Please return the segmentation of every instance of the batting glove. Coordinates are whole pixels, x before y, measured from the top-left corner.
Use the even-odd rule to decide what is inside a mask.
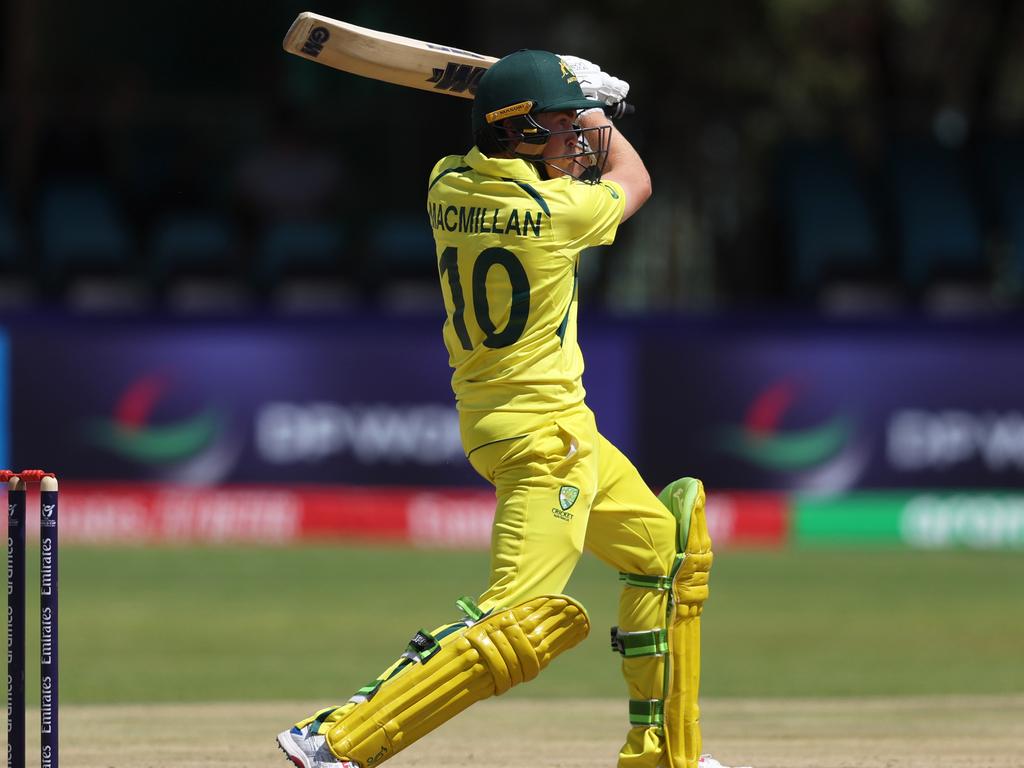
[[[598,65],[578,57],[566,55],[559,56],[573,72],[577,79],[585,96],[600,101],[609,106],[618,104],[626,98],[630,87],[628,83],[601,70]]]

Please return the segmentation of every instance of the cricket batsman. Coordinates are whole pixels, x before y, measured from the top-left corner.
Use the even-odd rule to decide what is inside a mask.
[[[712,560],[702,483],[692,478],[677,479],[656,497],[627,458],[599,432],[582,385],[583,360],[577,338],[577,273],[582,249],[613,243],[618,226],[641,208],[651,194],[650,177],[641,158],[601,109],[622,102],[629,86],[586,60],[523,49],[499,60],[482,76],[471,111],[475,145],[466,155],[444,157],[430,173],[426,199],[446,315],[443,336],[449,355],[465,453],[475,470],[495,486],[496,500],[488,584],[478,600],[457,600],[462,616],[429,632],[417,631],[399,660],[345,703],[314,714],[278,736],[279,745],[298,768],[373,768],[477,701],[534,678],[554,658],[579,643],[590,631],[585,607],[562,592],[584,548],[618,571],[622,585],[617,626],[611,629],[611,649],[619,655],[628,690],[628,732],[618,758],[618,768],[723,768],[702,750],[698,702],[701,618]]]

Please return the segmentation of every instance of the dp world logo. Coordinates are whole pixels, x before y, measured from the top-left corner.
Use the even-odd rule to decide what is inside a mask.
[[[162,480],[197,483],[212,483],[223,479],[233,466],[241,450],[241,440],[229,431],[226,417],[220,410],[207,406],[182,417],[157,418],[156,414],[178,394],[169,377],[162,374],[149,374],[135,380],[121,393],[110,418],[97,420],[90,425],[88,433],[94,444],[122,458],[148,468]]]
[[[796,426],[799,422],[795,416],[801,409],[801,397],[807,389],[790,378],[786,378],[774,383],[758,394],[748,407],[742,424],[721,428],[717,443],[726,452],[763,470],[781,475],[793,487],[821,490],[842,490],[851,486],[864,469],[870,456],[867,442],[857,436],[856,419],[848,413],[839,410],[806,426]]]

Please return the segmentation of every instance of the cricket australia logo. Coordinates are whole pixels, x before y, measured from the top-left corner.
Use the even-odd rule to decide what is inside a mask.
[[[579,495],[579,489],[572,486],[562,486],[559,491],[559,503],[562,510],[565,511],[569,510],[575,503]]]
[[[568,66],[564,60],[560,59],[559,60],[561,75],[564,81],[569,84],[577,82],[577,78],[572,69]]]
[[[559,490],[559,504],[560,508],[552,508],[552,515],[564,521],[569,521],[573,519],[574,515],[568,511],[575,503],[579,495],[579,489],[572,486],[562,486]]]

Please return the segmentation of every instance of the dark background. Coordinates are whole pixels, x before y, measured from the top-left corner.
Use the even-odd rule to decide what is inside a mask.
[[[369,307],[391,312],[436,305],[436,270],[422,205],[427,174],[438,157],[469,148],[469,102],[366,80],[286,55],[279,43],[297,12],[311,10],[373,28],[495,55],[530,46],[583,56],[630,82],[637,114],[620,124],[650,166],[656,193],[641,215],[626,225],[615,247],[594,253],[582,278],[586,305],[617,312],[682,311],[807,307],[836,311],[1004,312],[1020,307],[1024,279],[1024,47],[1024,6],[1010,1],[884,0],[669,3],[594,0],[586,4],[329,2],[88,4],[45,0],[9,0],[0,19],[4,66],[0,104],[3,180],[0,189],[0,306],[13,310],[59,305],[88,310],[168,308],[177,311]]]

